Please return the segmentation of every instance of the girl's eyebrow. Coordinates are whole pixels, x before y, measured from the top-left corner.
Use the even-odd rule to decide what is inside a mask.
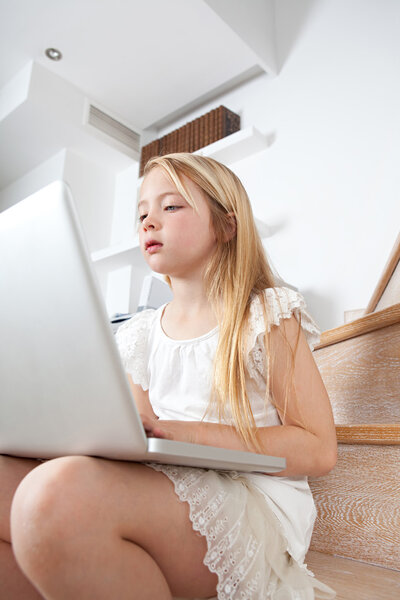
[[[177,191],[169,191],[159,194],[156,198],[156,200],[161,200],[165,197],[169,195],[177,195],[181,197],[182,197],[180,193],[176,190]],[[141,205],[145,204],[149,203],[148,202],[145,198],[138,203],[138,209]]]

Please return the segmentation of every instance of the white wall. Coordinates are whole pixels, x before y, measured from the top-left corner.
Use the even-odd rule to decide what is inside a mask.
[[[221,104],[241,114],[243,128],[253,124],[273,141],[268,149],[233,166],[248,191],[257,215],[274,228],[275,234],[265,241],[266,250],[283,279],[296,286],[304,294],[311,313],[323,330],[343,324],[343,311],[366,307],[396,239],[400,222],[400,170],[397,164],[400,151],[400,82],[398,74],[400,59],[400,3],[396,0],[277,0],[276,7],[279,73],[277,77],[262,76],[211,102],[159,132],[159,136]]]
[[[66,156],[66,150],[63,149],[50,158],[27,173],[22,177],[15,181],[7,187],[0,190],[0,212],[8,208],[56,180],[62,179],[63,175]]]
[[[84,230],[88,246],[91,252],[104,248],[110,244],[111,238],[116,180],[116,172],[107,169],[77,152],[67,149],[63,149],[53,156],[2,190],[0,190],[0,212],[6,209],[47,185],[56,180],[64,180],[70,187]]]
[[[110,245],[124,242],[132,238],[135,231],[135,204],[137,192],[137,163],[119,173],[93,161],[81,153],[68,149],[64,149],[0,191],[0,212],[8,208],[56,180],[63,180],[69,185],[83,229],[89,251],[102,250]],[[136,309],[139,298],[141,282],[148,270],[139,259],[137,264],[114,269],[110,272],[102,265],[96,264],[96,271],[109,315]]]
[[[110,169],[98,164],[84,156],[75,152],[67,151],[66,156],[64,178],[71,188],[73,196],[87,239],[89,248],[91,252],[104,248],[110,244],[111,234],[111,227],[113,216],[115,186],[116,173]]]

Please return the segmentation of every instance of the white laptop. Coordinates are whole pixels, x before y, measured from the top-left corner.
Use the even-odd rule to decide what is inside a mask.
[[[134,461],[149,461],[220,469],[274,473],[285,469],[286,461],[282,458],[167,440],[146,437],[118,351],[68,186],[61,182],[55,182],[0,214],[0,453],[17,456],[45,458],[79,454]]]

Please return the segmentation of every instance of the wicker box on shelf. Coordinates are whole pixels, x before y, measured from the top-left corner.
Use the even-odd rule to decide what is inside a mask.
[[[240,116],[221,105],[217,108],[212,110],[175,130],[151,142],[142,148],[141,152],[139,176],[143,175],[144,168],[148,160],[153,157],[178,152],[194,152],[214,142],[240,130]]]

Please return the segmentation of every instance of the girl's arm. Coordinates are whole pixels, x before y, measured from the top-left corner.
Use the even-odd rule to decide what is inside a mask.
[[[129,374],[127,374],[128,379],[133,395],[137,409],[143,422],[145,419],[153,421],[158,419],[152,408],[149,398],[148,391],[144,391],[140,385],[134,384]]]
[[[289,392],[286,410],[284,405],[286,381],[289,376],[289,367],[291,363],[290,351],[281,334],[284,330],[291,347],[294,352],[299,325],[297,319],[293,316],[289,319],[282,319],[280,326],[272,326],[270,334],[270,345],[271,355],[275,357],[271,370],[271,390],[275,405],[283,424],[279,426],[263,427],[258,429],[259,439],[263,446],[265,454],[286,457],[287,467],[279,476],[320,476],[329,472],[336,465],[337,447],[335,427],[329,397],[302,328],[300,332],[293,375],[293,386]],[[232,426],[203,422],[160,421],[155,423],[150,435],[239,450],[249,450]],[[293,387],[298,392],[296,401]]]

